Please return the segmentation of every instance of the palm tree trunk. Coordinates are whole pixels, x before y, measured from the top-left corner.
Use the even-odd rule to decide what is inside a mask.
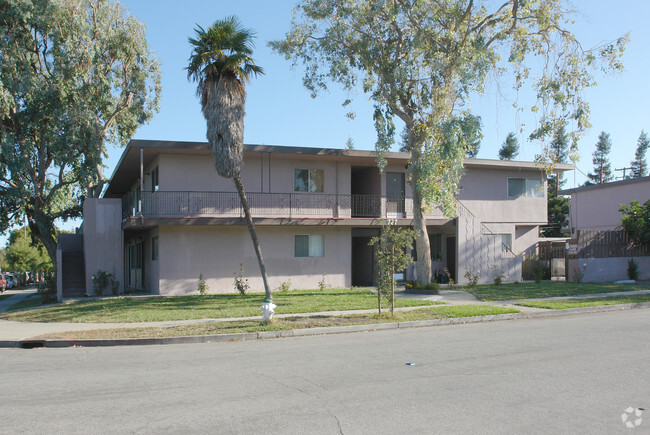
[[[265,267],[260,246],[252,219],[249,206],[244,189],[243,183],[240,176],[236,175],[233,179],[239,194],[242,207],[244,211],[246,221],[254,247],[263,281],[265,290],[266,299],[271,301],[272,297],[270,288],[268,282],[268,278]]]

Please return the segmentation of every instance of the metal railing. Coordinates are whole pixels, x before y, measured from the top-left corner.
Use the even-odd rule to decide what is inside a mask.
[[[412,218],[412,198],[404,197],[388,197],[376,195],[351,195],[316,193],[246,193],[253,217],[286,218],[306,218],[310,217],[327,218]],[[148,217],[244,217],[238,193],[230,192],[156,191],[158,192],[143,192],[138,196],[132,193],[123,198],[123,219],[137,216]],[[436,209],[429,216],[442,216],[441,212]]]

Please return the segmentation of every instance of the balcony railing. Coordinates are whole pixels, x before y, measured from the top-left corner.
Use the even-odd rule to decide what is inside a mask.
[[[271,218],[412,218],[412,197],[384,197],[376,195],[350,195],[315,193],[246,193],[253,217]],[[234,192],[198,192],[176,191],[157,191],[138,194],[130,194],[123,198],[123,219],[136,216],[149,217],[244,217],[238,193]],[[440,210],[436,209],[429,217],[442,217]]]

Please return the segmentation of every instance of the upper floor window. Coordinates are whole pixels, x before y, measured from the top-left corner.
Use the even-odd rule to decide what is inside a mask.
[[[323,170],[319,169],[294,169],[294,192],[323,192]]]
[[[152,170],[151,175],[151,192],[155,192],[159,190],[159,167],[157,166]]]
[[[543,198],[544,196],[543,186],[540,180],[517,178],[508,178],[508,197],[518,198],[519,197],[528,197]]]

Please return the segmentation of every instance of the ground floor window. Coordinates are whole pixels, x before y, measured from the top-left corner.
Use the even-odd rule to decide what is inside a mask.
[[[323,235],[295,235],[295,257],[324,257],[324,239]]]
[[[501,239],[501,244],[502,250],[503,252],[507,252],[512,251],[512,234],[502,234],[500,235]]]

